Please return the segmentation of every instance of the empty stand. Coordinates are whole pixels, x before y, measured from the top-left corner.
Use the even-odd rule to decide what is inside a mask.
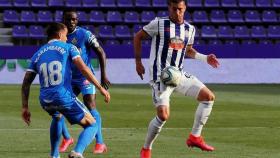
[[[89,17],[89,21],[95,23],[105,23],[105,17],[103,16],[105,16],[103,12],[101,11],[91,11]]]
[[[119,23],[123,22],[122,16],[120,12],[116,11],[109,11],[107,14],[107,22],[115,22]]]

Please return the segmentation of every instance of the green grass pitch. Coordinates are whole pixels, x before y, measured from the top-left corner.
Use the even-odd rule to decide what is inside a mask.
[[[209,85],[216,95],[216,101],[210,118],[203,131],[205,139],[208,143],[216,147],[216,151],[212,152],[203,152],[198,149],[190,149],[186,147],[185,141],[191,129],[193,121],[193,117],[198,103],[194,99],[175,94],[171,97],[171,116],[155,143],[153,147],[153,158],[280,158],[280,152],[280,85]],[[98,93],[98,108],[102,116],[103,122],[103,133],[105,141],[109,148],[109,152],[104,155],[94,155],[90,152],[93,145],[92,143],[83,156],[87,158],[139,158],[139,152],[144,142],[147,126],[150,120],[155,116],[155,112],[151,98],[151,91],[148,85],[113,85],[110,90],[112,99],[110,104],[105,105],[102,97]],[[43,111],[39,105],[38,98],[39,86],[32,86],[30,98],[30,108],[32,115],[31,121],[31,126],[27,127],[21,119],[21,110],[20,85],[0,85],[0,158],[47,158],[50,149],[49,144],[49,130],[50,118],[47,113]],[[79,126],[68,126],[72,135],[76,138],[81,129]],[[60,156],[66,158],[68,153],[65,153]]]

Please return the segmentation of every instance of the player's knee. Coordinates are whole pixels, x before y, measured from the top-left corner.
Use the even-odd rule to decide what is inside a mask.
[[[210,92],[207,97],[207,101],[214,101],[215,99],[215,94],[214,96],[213,92]]]
[[[165,110],[161,109],[162,110],[158,110],[158,117],[163,121],[167,121],[169,118],[169,112]]]
[[[205,87],[205,88],[202,89],[199,94],[197,100],[200,101],[214,101],[215,100],[215,96],[212,91]]]
[[[91,114],[86,113],[84,116],[84,118],[80,121],[82,122],[80,122],[82,126],[87,126],[92,124],[96,122],[94,118],[93,118]]]

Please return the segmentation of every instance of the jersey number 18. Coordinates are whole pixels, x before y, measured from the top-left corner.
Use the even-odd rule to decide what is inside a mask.
[[[51,86],[59,85],[62,81],[62,66],[61,62],[57,61],[53,61],[48,64],[46,63],[42,63],[40,66],[40,74],[44,75],[43,76],[44,87],[49,87],[49,82]]]

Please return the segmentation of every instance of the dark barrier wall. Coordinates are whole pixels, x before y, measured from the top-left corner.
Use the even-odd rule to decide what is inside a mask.
[[[218,45],[208,46],[206,45],[194,47],[201,53],[206,54],[212,53],[216,54],[218,58],[280,58],[280,45],[267,45],[254,44],[250,45]],[[35,46],[0,46],[0,59],[24,59],[29,58],[37,51],[39,47]],[[125,45],[118,46],[109,46],[103,47],[107,55],[107,58],[134,58],[133,47]],[[143,58],[149,58],[150,47],[143,47],[142,52]],[[91,53],[93,57],[95,57],[95,53]]]

